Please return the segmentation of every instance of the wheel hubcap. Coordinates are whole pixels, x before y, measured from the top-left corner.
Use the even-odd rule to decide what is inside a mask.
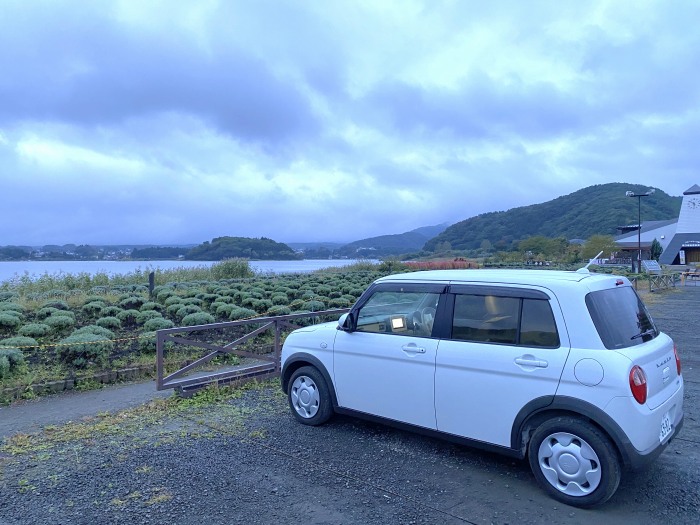
[[[590,445],[584,440],[579,437],[569,433],[560,432],[548,436],[541,444],[538,453],[538,463],[543,474],[549,483],[558,490],[565,494],[572,496],[584,496],[592,492],[599,486],[601,479],[601,471],[599,458]]]
[[[300,376],[293,382],[290,393],[292,405],[296,412],[302,417],[306,419],[314,417],[318,411],[320,403],[320,397],[317,386],[313,380],[306,376]]]

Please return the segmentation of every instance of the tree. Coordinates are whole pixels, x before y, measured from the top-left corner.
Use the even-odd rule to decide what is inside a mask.
[[[608,257],[619,248],[618,247],[613,237],[609,235],[592,235],[587,241],[583,247],[582,254],[581,254],[584,259],[590,259],[596,257],[597,254],[602,251],[602,257]]]
[[[663,251],[663,249],[659,241],[655,238],[653,239],[650,249],[651,257],[654,260],[658,261]]]

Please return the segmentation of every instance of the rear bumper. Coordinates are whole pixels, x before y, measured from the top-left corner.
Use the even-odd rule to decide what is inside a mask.
[[[681,410],[679,415],[677,415],[672,434],[667,438],[665,442],[656,445],[645,451],[640,451],[634,448],[630,442],[622,444],[624,449],[625,461],[626,466],[631,470],[641,470],[646,468],[657,459],[659,455],[663,453],[666,448],[676,437],[679,433],[684,423],[684,415]]]

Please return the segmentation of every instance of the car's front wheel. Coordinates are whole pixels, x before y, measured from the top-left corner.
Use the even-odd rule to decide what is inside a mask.
[[[610,499],[617,489],[621,479],[621,467],[617,452],[608,437],[598,428],[586,421],[573,417],[556,417],[541,424],[532,435],[528,448],[530,466],[539,484],[554,498],[569,505],[580,507],[589,507],[601,504]]]
[[[328,387],[321,373],[315,367],[308,366],[300,368],[293,373],[289,382],[288,398],[292,413],[300,423],[308,425],[319,425],[326,422],[333,414],[332,402]]]

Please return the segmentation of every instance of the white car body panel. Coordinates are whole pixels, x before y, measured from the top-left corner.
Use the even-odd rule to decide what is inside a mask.
[[[339,406],[350,409],[431,429],[436,429],[434,391],[435,359],[438,340],[426,338],[360,332],[348,333],[340,331],[335,341],[335,356],[333,374]]]

